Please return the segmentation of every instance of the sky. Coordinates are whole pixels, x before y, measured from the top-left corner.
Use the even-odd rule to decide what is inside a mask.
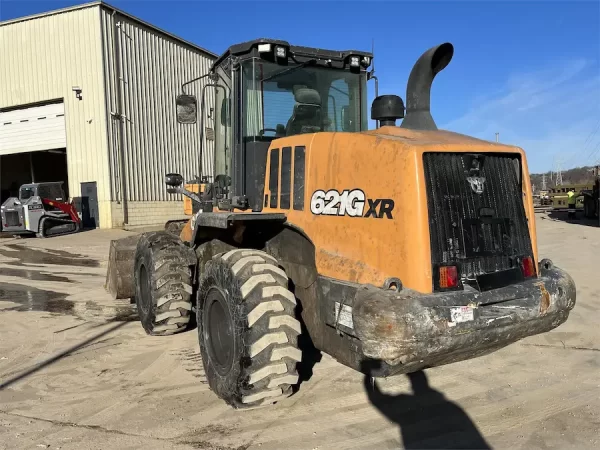
[[[375,64],[380,94],[396,94],[405,99],[406,82],[413,64],[424,50],[444,42],[451,42],[455,48],[453,61],[435,79],[432,90],[432,114],[438,127],[492,141],[498,132],[500,142],[521,146],[526,151],[531,173],[554,170],[559,162],[563,169],[600,162],[600,4],[599,0],[581,1],[426,1],[292,1],[242,2],[191,0],[113,0],[108,3],[165,30],[218,54],[232,44],[261,37],[281,39],[293,44],[338,50],[353,49],[370,51],[373,40],[375,44]],[[74,5],[85,1],[54,0],[0,0],[0,21]],[[369,87],[369,105],[375,95],[372,81]]]

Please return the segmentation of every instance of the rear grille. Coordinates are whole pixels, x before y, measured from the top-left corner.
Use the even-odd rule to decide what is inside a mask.
[[[19,216],[17,211],[5,211],[6,226],[12,227],[14,226],[18,226],[19,224]]]
[[[479,275],[518,267],[518,258],[527,255],[532,257],[532,249],[523,202],[520,160],[517,156],[483,154],[447,153],[427,153],[423,156],[428,203],[432,260],[435,274],[437,266],[449,263],[458,263],[463,277],[473,280]]]

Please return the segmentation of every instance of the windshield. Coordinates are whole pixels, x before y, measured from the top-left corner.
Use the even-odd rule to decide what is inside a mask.
[[[245,138],[272,138],[324,131],[338,131],[355,132],[367,129],[366,106],[366,74],[313,66],[309,64],[296,66],[284,66],[256,59],[243,62],[244,108],[245,121],[243,133]]]
[[[25,201],[29,199],[35,195],[35,193],[34,188],[30,187],[25,187],[20,189],[19,198],[21,201]]]
[[[64,201],[64,193],[60,184],[43,184],[38,187],[38,194],[41,198],[58,201]]]

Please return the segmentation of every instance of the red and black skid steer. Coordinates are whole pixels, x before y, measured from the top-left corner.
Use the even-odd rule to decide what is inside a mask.
[[[35,183],[22,185],[19,190],[19,197],[9,197],[0,208],[0,214],[3,231],[14,235],[33,234],[41,238],[72,233],[79,231],[81,227],[81,220],[72,202],[65,198],[65,194],[62,186],[64,182],[46,182],[44,183]]]

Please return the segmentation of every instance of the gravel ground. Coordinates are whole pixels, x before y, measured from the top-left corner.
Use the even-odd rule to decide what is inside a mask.
[[[497,448],[552,449],[600,447],[600,329],[598,325],[600,288],[600,228],[565,222],[560,215],[537,215],[540,257],[548,257],[572,274],[578,286],[577,304],[567,323],[549,333],[524,340],[488,356],[425,371],[429,382],[400,376],[378,381],[381,392],[366,391],[362,376],[325,355],[296,395],[273,407],[241,412],[232,410],[209,391],[198,352],[196,332],[161,338],[146,337],[129,302],[114,302],[103,289],[109,240],[131,234],[124,231],[92,231],[44,240],[4,238],[0,240],[0,448],[11,449],[140,449],[385,449],[420,446],[445,447],[457,444],[456,427],[468,428],[472,442]]]

